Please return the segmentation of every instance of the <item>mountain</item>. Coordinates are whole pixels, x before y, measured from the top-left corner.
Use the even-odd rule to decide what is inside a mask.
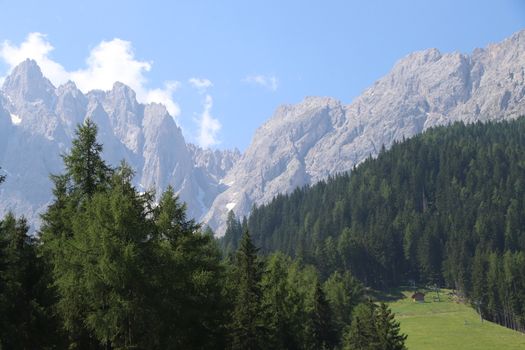
[[[458,121],[470,122],[516,118],[525,112],[525,29],[502,42],[475,51],[469,55],[458,53],[443,54],[434,49],[413,53],[400,60],[387,75],[380,79],[347,106],[331,98],[310,97],[296,105],[287,105],[279,107],[273,116],[256,131],[251,144],[241,158],[226,175],[223,181],[229,188],[216,198],[204,220],[220,234],[224,232],[227,212],[232,209],[239,217],[248,214],[254,204],[268,203],[276,194],[290,192],[296,187],[315,183],[331,175],[350,170],[369,156],[375,156],[384,145],[387,149],[396,141],[413,136],[431,127]]]
[[[170,184],[188,205],[188,215],[197,218],[203,217],[213,200],[225,187],[219,182],[239,156],[237,151],[207,151],[186,143],[181,131],[164,106],[157,104],[142,104],[137,101],[134,91],[127,86],[117,82],[110,91],[94,91],[84,94],[71,81],[57,88],[43,75],[35,60],[26,60],[14,69],[6,79],[0,92],[0,162],[2,169],[8,176],[7,180],[0,188],[0,212],[12,211],[26,216],[33,224],[38,225],[39,215],[49,202],[52,188],[48,175],[62,171],[61,155],[69,149],[77,124],[88,118],[96,122],[99,128],[99,139],[104,145],[104,157],[114,166],[124,159],[136,170],[136,185],[143,189],[154,189],[159,193]]]
[[[114,166],[124,159],[136,170],[136,184],[142,189],[155,189],[158,193],[170,185],[188,205],[189,215],[210,225],[219,235],[224,233],[227,214],[232,209],[239,217],[249,214],[254,204],[268,203],[277,194],[288,193],[298,186],[313,184],[332,175],[347,171],[368,157],[377,155],[383,146],[388,148],[396,141],[413,136],[431,127],[458,121],[468,122],[516,118],[525,111],[525,29],[502,42],[467,54],[455,53],[443,54],[435,49],[412,53],[399,61],[387,75],[380,79],[349,105],[328,97],[308,97],[298,104],[280,106],[267,122],[257,129],[249,147],[242,155],[237,151],[204,150],[185,141],[181,130],[163,106],[156,104],[143,105],[137,101],[134,91],[125,85],[117,82],[110,91],[93,91],[83,94],[71,81],[57,88],[43,76],[37,64],[28,59],[11,72],[0,91],[0,165],[8,176],[7,182],[0,187],[0,214],[10,210],[26,216],[37,225],[39,214],[51,199],[51,184],[47,175],[62,171],[60,154],[66,152],[74,135],[75,126],[86,118],[94,120],[99,127],[100,141],[105,145],[104,156]]]

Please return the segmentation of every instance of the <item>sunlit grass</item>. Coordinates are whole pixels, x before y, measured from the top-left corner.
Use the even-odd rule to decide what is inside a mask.
[[[439,302],[434,291],[426,291],[425,303],[415,303],[410,298],[411,292],[402,292],[405,298],[390,302],[389,304],[401,325],[401,329],[408,337],[406,344],[409,350],[457,349],[466,350],[474,350],[525,349],[525,335],[487,321],[481,322],[479,315],[469,306],[458,302],[451,296],[447,290],[442,290]]]

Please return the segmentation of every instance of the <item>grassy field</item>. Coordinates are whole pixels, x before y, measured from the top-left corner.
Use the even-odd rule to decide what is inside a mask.
[[[508,329],[487,321],[481,323],[479,315],[469,306],[456,302],[445,290],[440,295],[440,302],[435,299],[435,292],[427,292],[424,303],[415,303],[409,297],[411,292],[399,292],[389,296],[389,305],[396,315],[396,319],[400,322],[402,332],[409,335],[406,344],[409,350],[439,350],[449,349],[474,350],[525,349],[525,335]]]

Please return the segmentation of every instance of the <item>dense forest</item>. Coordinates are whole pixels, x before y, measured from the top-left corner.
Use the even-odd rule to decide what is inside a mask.
[[[0,222],[0,349],[279,349],[342,349],[403,350],[406,336],[400,333],[399,325],[386,305],[371,302],[363,285],[348,270],[320,271],[313,265],[278,252],[261,255],[246,228],[235,240],[235,249],[224,255],[210,232],[186,217],[185,207],[169,187],[164,193],[140,192],[132,185],[133,172],[125,162],[113,169],[102,159],[102,145],[97,142],[97,126],[88,120],[79,127],[70,152],[63,156],[65,173],[52,175],[54,200],[42,217],[43,223],[37,235],[30,235],[26,220],[9,214]]]
[[[525,117],[512,121],[480,123],[471,125],[457,124],[432,129],[418,136],[393,145],[389,151],[382,150],[376,159],[369,158],[346,174],[342,174],[310,187],[301,188],[288,195],[281,195],[266,205],[253,208],[247,221],[241,224],[232,213],[228,219],[228,229],[220,244],[226,252],[236,250],[243,225],[249,229],[256,244],[266,253],[280,251],[317,267],[323,278],[336,271],[349,271],[367,286],[382,288],[414,282],[425,285],[436,285],[454,288],[475,306],[485,318],[515,329],[525,331]]]

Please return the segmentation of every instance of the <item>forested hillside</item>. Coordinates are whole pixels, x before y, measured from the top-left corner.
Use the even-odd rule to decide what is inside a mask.
[[[482,310],[484,317],[514,328],[523,329],[525,314],[525,117],[514,121],[479,123],[466,126],[461,123],[432,129],[421,135],[394,145],[390,151],[382,151],[376,159],[368,159],[348,173],[331,178],[314,186],[301,188],[289,195],[279,196],[267,205],[253,208],[246,224],[256,243],[265,253],[281,251],[316,265],[324,276],[334,271],[349,271],[366,285],[378,288],[397,285],[412,280],[426,284],[436,284],[456,289]],[[241,225],[236,218],[230,216],[228,229],[221,243],[226,251],[235,249]]]

